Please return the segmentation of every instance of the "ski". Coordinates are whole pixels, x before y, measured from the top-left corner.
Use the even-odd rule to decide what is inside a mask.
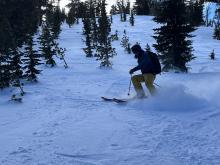
[[[101,97],[104,101],[112,102],[121,103],[125,103],[129,100],[123,99],[113,98]]]

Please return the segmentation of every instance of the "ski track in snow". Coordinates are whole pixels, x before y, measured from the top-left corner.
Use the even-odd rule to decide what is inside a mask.
[[[129,82],[128,69],[135,65],[135,61],[132,56],[124,53],[118,42],[113,43],[117,48],[118,56],[114,58],[114,64],[113,69],[98,69],[99,63],[93,59],[86,59],[83,54],[82,49],[84,45],[81,39],[81,24],[70,29],[65,25],[63,29],[61,41],[62,45],[68,49],[67,58],[70,68],[66,70],[62,68],[62,62],[58,61],[58,65],[55,69],[45,68],[38,84],[28,84],[24,87],[27,93],[22,104],[6,102],[11,93],[8,89],[2,93],[0,123],[0,165],[127,165],[220,165],[220,132],[219,123],[220,115],[218,99],[220,89],[218,79],[220,74],[219,59],[211,64],[207,57],[211,48],[215,48],[219,55],[220,50],[217,46],[217,42],[211,39],[212,29],[201,27],[195,33],[200,35],[194,39],[195,55],[202,54],[192,64],[191,74],[180,74],[168,73],[158,76],[157,81],[161,86],[159,94],[156,98],[150,98],[146,101],[140,100],[134,100],[125,105],[115,104],[102,101],[100,97],[104,95],[122,97],[126,97]],[[129,23],[123,23],[119,25],[114,24],[113,31],[118,29],[121,37],[123,30],[127,29],[132,43],[140,42],[153,43],[152,30],[144,31],[143,27],[150,29],[156,26],[150,17],[136,17],[136,27],[130,27]],[[207,49],[207,43],[201,41],[203,35],[210,44]]]

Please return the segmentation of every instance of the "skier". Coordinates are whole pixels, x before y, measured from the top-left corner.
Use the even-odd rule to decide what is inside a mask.
[[[129,71],[132,77],[132,82],[134,86],[138,98],[143,98],[145,97],[145,93],[141,84],[141,82],[145,82],[145,84],[147,87],[149,91],[152,96],[155,95],[156,91],[156,89],[154,85],[154,81],[156,77],[156,75],[154,72],[154,65],[148,53],[143,50],[142,49],[140,45],[136,44],[131,49],[134,54],[135,54],[135,58],[137,59],[138,65]],[[140,69],[142,73],[142,74],[132,76],[132,74]]]

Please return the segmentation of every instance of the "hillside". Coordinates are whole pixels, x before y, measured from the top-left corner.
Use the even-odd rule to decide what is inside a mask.
[[[137,64],[132,55],[126,54],[120,45],[120,41],[115,41],[113,45],[116,49],[118,54],[113,60],[113,69],[99,69],[99,62],[92,58],[86,58],[82,50],[85,46],[82,40],[82,23],[71,28],[64,24],[60,41],[62,46],[67,48],[67,60],[70,67],[64,70],[62,62],[58,61],[58,66],[52,69],[45,66],[38,84],[25,84],[26,94],[22,104],[8,101],[13,89],[6,89],[0,93],[1,101],[0,130],[1,134],[0,139],[0,165],[7,165],[163,165],[220,165],[220,127],[220,105],[219,101],[220,93],[220,61],[219,56],[220,52],[219,41],[212,39],[213,28],[208,27],[200,27],[193,33],[197,36],[193,39],[194,53],[197,58],[189,64],[191,69],[189,74],[163,73],[157,77],[156,82],[160,87],[158,87],[159,94],[155,97],[141,100],[133,100],[125,104],[108,103],[101,100],[100,96],[126,98],[130,78],[128,73],[129,69]],[[125,28],[132,44],[140,42],[143,47],[148,43],[151,45],[156,41],[152,38],[153,30],[157,25],[152,21],[152,17],[138,16],[134,28],[128,23],[119,23],[119,17],[114,18],[113,31],[118,30],[121,38]],[[218,60],[211,61],[209,56],[214,48]],[[132,87],[132,96],[136,93]]]

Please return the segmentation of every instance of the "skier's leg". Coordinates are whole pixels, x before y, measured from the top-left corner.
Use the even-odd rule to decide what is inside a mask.
[[[156,93],[156,89],[154,85],[154,81],[156,77],[155,75],[151,74],[145,74],[143,75],[144,77],[145,83],[148,89],[152,96],[154,96]]]
[[[143,88],[141,84],[141,82],[144,82],[144,77],[141,73],[141,75],[138,75],[132,76],[132,82],[134,86],[135,90],[137,94],[137,97],[141,97],[140,98],[145,96],[145,94]]]

